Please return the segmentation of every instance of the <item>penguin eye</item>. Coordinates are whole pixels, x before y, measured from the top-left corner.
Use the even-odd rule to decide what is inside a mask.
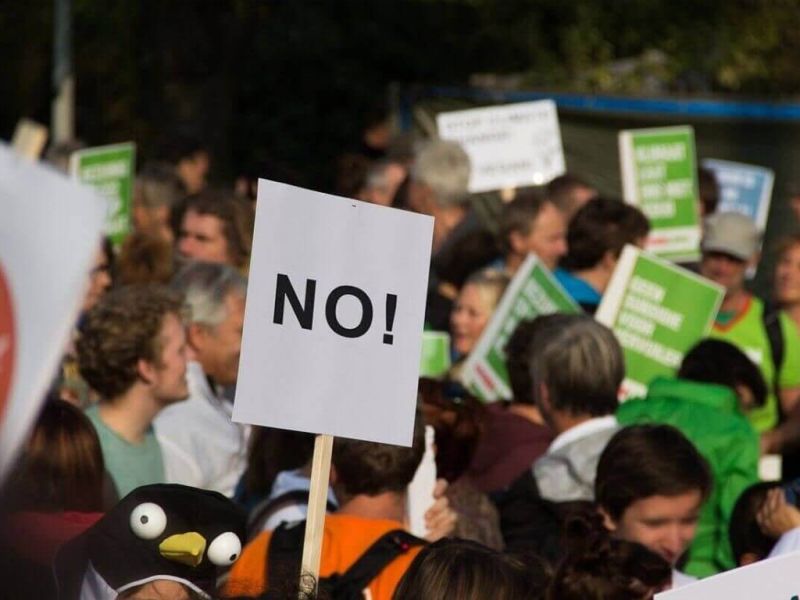
[[[214,564],[218,566],[228,566],[234,563],[240,555],[242,548],[240,539],[234,532],[226,532],[217,536],[208,547],[207,554],[208,559]]]
[[[130,518],[130,526],[135,535],[141,539],[150,540],[155,539],[163,533],[167,524],[167,518],[163,509],[158,505],[154,503],[142,503],[135,508],[131,513]]]

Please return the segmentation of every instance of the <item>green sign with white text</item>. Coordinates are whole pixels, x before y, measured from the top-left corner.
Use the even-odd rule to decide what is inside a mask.
[[[644,252],[632,246],[626,246],[620,258],[596,315],[596,319],[613,330],[623,349],[626,368],[626,377],[623,387],[623,397],[643,396],[649,383],[656,377],[674,375],[687,351],[709,333],[724,293],[723,288],[693,273]]]
[[[130,230],[135,156],[135,146],[132,142],[86,149],[75,152],[71,157],[70,166],[70,174],[81,183],[94,188],[107,202],[107,207],[105,231],[116,247],[120,244]]]
[[[488,402],[512,398],[504,351],[505,345],[520,322],[541,315],[559,312],[566,313],[577,313],[581,310],[534,255],[529,255],[517,271],[476,345],[464,364],[461,377],[464,384],[481,399]]]

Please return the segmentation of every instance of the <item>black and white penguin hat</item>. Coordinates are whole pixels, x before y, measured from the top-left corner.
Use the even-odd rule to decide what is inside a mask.
[[[112,599],[126,590],[157,580],[174,580],[205,596],[214,592],[217,576],[221,568],[230,567],[241,554],[245,533],[245,516],[239,507],[219,493],[175,484],[156,484],[138,488],[129,494],[92,527],[62,548],[56,560],[56,573],[60,600],[93,600]]]

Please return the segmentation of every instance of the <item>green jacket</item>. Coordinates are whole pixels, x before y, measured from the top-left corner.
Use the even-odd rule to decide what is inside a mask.
[[[723,386],[678,379],[657,378],[650,384],[646,398],[630,400],[621,404],[616,414],[621,426],[648,422],[673,425],[691,440],[710,464],[714,481],[712,493],[702,509],[695,539],[690,548],[689,559],[683,571],[698,577],[706,577],[735,566],[728,538],[728,525],[735,502],[742,491],[758,480],[759,443],[757,434],[739,408],[738,398],[732,389]]]

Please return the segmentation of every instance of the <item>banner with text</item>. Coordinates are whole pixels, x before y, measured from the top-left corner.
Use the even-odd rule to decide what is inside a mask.
[[[520,322],[537,316],[559,312],[566,313],[577,313],[581,310],[536,257],[530,254],[517,271],[473,350],[465,362],[461,371],[462,382],[479,398],[488,402],[513,398],[505,362],[505,345]]]
[[[120,245],[131,228],[131,219],[133,184],[135,172],[135,146],[132,142],[85,149],[72,153],[70,164],[70,174],[83,184],[93,187],[107,202],[106,226],[105,231],[115,245]]]
[[[438,135],[443,139],[459,142],[470,157],[471,165],[470,192],[476,193],[502,189],[544,184],[565,172],[565,162],[556,107],[552,100],[536,101],[442,113],[437,116]]]
[[[233,417],[238,422],[401,445],[412,444],[433,227],[432,217],[324,194],[260,179],[241,355]]]
[[[623,348],[626,367],[626,378],[623,384],[622,397],[644,396],[649,383],[656,377],[674,375],[687,351],[710,331],[724,294],[722,287],[689,271],[628,245],[624,248],[596,314],[596,319],[613,330]]]
[[[647,249],[661,257],[676,261],[692,261],[698,259],[701,234],[698,204],[698,189],[693,128],[687,126],[621,131],[618,136],[624,201],[638,206],[651,222],[651,231],[647,241]]]
[[[702,165],[715,173],[720,189],[720,199],[717,212],[735,212],[743,214],[753,220],[762,234],[766,231],[774,181],[774,171],[764,167],[715,159],[707,159],[702,161]]]

